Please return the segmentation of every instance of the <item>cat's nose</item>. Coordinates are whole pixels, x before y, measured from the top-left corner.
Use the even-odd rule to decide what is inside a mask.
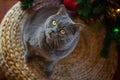
[[[58,36],[58,35],[57,31],[53,30],[51,30],[51,32],[49,34],[51,38],[57,38]]]
[[[49,33],[49,37],[52,38],[52,33]]]
[[[55,30],[51,30],[52,33],[56,33],[56,31]]]

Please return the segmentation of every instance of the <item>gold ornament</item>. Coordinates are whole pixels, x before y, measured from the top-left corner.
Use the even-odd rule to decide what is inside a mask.
[[[120,9],[119,7],[116,11],[117,14],[120,14]]]
[[[111,17],[116,18],[117,14],[116,15],[116,10],[110,7],[108,13]]]

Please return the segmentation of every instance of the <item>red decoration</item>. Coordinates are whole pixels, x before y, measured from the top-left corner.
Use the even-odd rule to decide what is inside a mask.
[[[94,22],[94,18],[90,18],[90,21],[93,22]]]
[[[21,2],[24,0],[19,0]]]
[[[64,0],[64,4],[67,9],[71,11],[76,11],[77,9],[77,4],[76,0]]]

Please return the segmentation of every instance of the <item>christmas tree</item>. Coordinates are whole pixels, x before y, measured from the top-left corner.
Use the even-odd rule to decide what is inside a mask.
[[[77,13],[78,17],[88,24],[88,25],[93,22],[96,22],[105,26],[106,32],[106,36],[103,43],[103,49],[101,51],[101,56],[105,57],[106,59],[109,55],[108,56],[109,50],[109,48],[112,42],[116,42],[118,51],[119,53],[120,47],[120,31],[119,33],[120,27],[120,0],[64,0],[64,5],[65,3],[66,8]]]

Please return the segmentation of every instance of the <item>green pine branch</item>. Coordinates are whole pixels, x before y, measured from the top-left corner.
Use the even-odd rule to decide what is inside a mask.
[[[22,10],[27,10],[27,9],[32,7],[32,4],[34,0],[22,0],[22,7],[21,5]]]

